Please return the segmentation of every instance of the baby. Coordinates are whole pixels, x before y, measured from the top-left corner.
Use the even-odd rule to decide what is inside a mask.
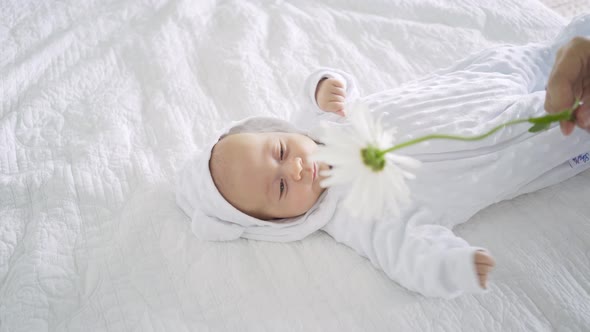
[[[485,132],[497,125],[514,119],[543,115],[544,87],[556,49],[573,35],[590,34],[589,16],[572,23],[551,45],[534,44],[493,49],[470,57],[449,68],[394,89],[359,98],[354,77],[337,69],[320,69],[311,75],[306,82],[306,109],[293,124],[279,119],[255,117],[233,124],[200,153],[188,162],[181,176],[177,193],[178,204],[192,218],[191,227],[196,236],[209,240],[230,240],[242,237],[251,239],[283,242],[299,240],[320,229],[367,258],[391,278],[410,290],[429,296],[452,298],[462,294],[483,292],[494,261],[487,250],[472,246],[452,233],[451,228],[467,220],[478,211],[491,204],[548,186],[573,176],[588,167],[574,167],[569,160],[590,150],[590,142],[582,131],[564,139],[557,127],[537,134],[527,133],[528,125],[507,128],[482,141],[475,142],[435,141],[408,148],[402,152],[422,161],[423,165],[416,173],[416,180],[408,183],[412,202],[402,207],[400,215],[367,222],[354,220],[341,205],[346,187],[320,188],[321,172],[331,166],[311,161],[310,157],[317,148],[318,142],[313,130],[304,131],[299,128],[313,128],[322,119],[342,126],[345,102],[360,99],[374,112],[381,114],[383,123],[397,126],[398,142],[435,132],[470,136]]]
[[[302,215],[311,209],[325,189],[319,186],[320,170],[327,169],[327,165],[314,163],[310,159],[311,154],[317,149],[317,143],[307,136],[297,133],[271,132],[269,133],[243,133],[226,136],[217,143],[213,149],[210,161],[210,171],[218,190],[227,201],[239,210],[251,216],[264,220],[272,220],[296,217]]]

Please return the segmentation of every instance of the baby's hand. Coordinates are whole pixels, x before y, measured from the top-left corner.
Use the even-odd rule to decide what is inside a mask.
[[[344,84],[340,81],[336,79],[332,78],[325,78],[319,82],[317,87],[315,97],[318,104],[321,110],[328,112],[332,112],[337,114],[341,116],[345,116],[344,109],[344,104],[346,93],[344,88]]]
[[[495,265],[494,259],[487,253],[483,251],[477,251],[474,257],[474,261],[479,281],[481,287],[485,289],[486,287],[488,273],[492,271]]]

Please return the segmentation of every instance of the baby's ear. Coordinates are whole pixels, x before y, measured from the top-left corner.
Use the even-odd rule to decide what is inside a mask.
[[[238,239],[244,233],[244,227],[221,220],[215,217],[208,216],[197,210],[193,214],[191,218],[191,230],[199,239],[207,241],[229,241]]]

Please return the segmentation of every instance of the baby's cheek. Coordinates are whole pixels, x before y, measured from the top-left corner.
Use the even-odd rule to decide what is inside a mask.
[[[317,194],[310,190],[300,190],[295,196],[294,204],[300,212],[301,211],[305,211],[305,212],[311,208],[315,203],[317,199]]]

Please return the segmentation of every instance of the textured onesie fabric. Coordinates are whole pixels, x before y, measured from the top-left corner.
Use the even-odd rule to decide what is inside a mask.
[[[564,137],[556,125],[549,130],[534,134],[528,133],[529,123],[506,128],[481,141],[469,142],[443,140],[431,141],[398,151],[423,161],[423,165],[415,172],[416,179],[408,182],[412,202],[403,208],[399,217],[364,223],[350,218],[342,207],[336,210],[332,220],[322,229],[339,242],[351,247],[408,289],[430,296],[451,298],[466,292],[480,292],[472,257],[477,248],[471,246],[450,231],[453,226],[465,222],[478,211],[494,203],[562,181],[577,174],[588,167],[570,167],[569,159],[590,151],[590,135],[578,128],[572,136]],[[590,16],[584,16],[573,22],[552,43],[494,48],[469,57],[453,66],[397,88],[361,98],[373,112],[383,114],[383,124],[397,127],[397,140],[402,141],[436,132],[470,136],[479,135],[502,123],[517,119],[544,115],[544,89],[557,49],[575,35],[590,35]],[[348,88],[355,85],[353,77],[339,71],[322,68],[308,80],[308,93],[321,77],[333,76],[345,80]],[[337,116],[320,111],[315,103],[315,96],[309,95],[307,100],[321,117],[339,121]]]
[[[177,195],[178,204],[191,218],[193,232],[204,240],[229,240],[241,237],[260,240],[284,242],[298,240],[321,228],[336,240],[352,248],[406,288],[428,296],[452,298],[465,293],[482,292],[474,268],[473,253],[483,248],[474,247],[452,233],[451,227],[466,221],[479,210],[494,203],[562,181],[582,171],[587,167],[571,167],[568,160],[590,150],[590,135],[580,130],[565,138],[555,126],[544,132],[533,134],[526,132],[530,125],[524,124],[504,129],[482,141],[464,142],[442,140],[423,143],[399,152],[420,159],[424,164],[415,173],[418,178],[408,183],[412,196],[410,204],[402,207],[400,216],[385,218],[371,222],[360,222],[351,218],[340,204],[346,188],[329,188],[310,211],[301,217],[275,222],[262,221],[245,215],[225,202],[219,193],[203,190],[215,190],[207,166],[211,145],[192,162],[201,166],[188,165],[183,172]],[[590,35],[590,16],[584,16],[571,23],[552,43],[496,48],[471,56],[451,67],[387,91],[360,98],[374,112],[382,114],[384,125],[397,127],[397,142],[435,132],[460,135],[478,135],[502,123],[516,119],[543,115],[544,88],[557,48],[576,35]],[[310,76],[305,85],[306,106],[294,121],[300,128],[306,128],[311,137],[316,139],[314,129],[319,120],[341,122],[339,116],[319,110],[314,95],[317,84],[323,77],[335,77],[346,83],[347,103],[359,98],[354,78],[342,71],[331,69],[321,69]],[[258,132],[271,130],[260,128],[259,123],[268,123],[269,119],[254,119],[238,123],[239,131]],[[277,131],[297,131],[286,126],[276,125]]]

